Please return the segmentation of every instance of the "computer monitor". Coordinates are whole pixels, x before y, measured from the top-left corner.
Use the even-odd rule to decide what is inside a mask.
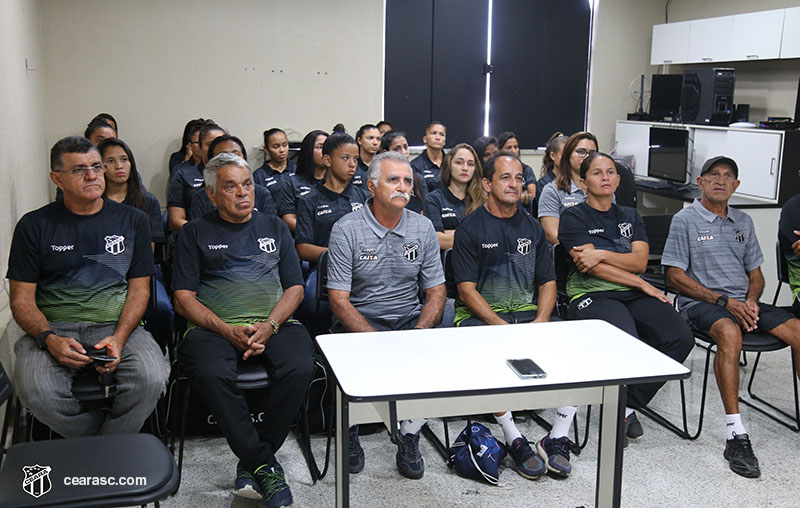
[[[656,120],[662,120],[666,118],[676,119],[679,114],[681,103],[681,95],[683,74],[654,74],[651,79],[650,112],[651,116]]]
[[[688,130],[651,127],[649,134],[649,147],[648,176],[682,184],[686,183],[688,164]]]

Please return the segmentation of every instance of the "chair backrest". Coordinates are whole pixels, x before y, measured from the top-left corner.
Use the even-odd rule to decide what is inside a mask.
[[[320,255],[317,262],[317,279],[316,296],[317,302],[328,301],[328,290],[327,286],[328,276],[328,250],[324,250]]]
[[[783,254],[780,243],[780,241],[776,241],[776,262],[777,280],[781,283],[789,283],[788,270],[788,266],[786,258]]]
[[[458,295],[457,287],[454,279],[454,275],[452,261],[453,248],[449,248],[442,252],[442,262],[445,278],[445,286],[448,298],[456,299]]]
[[[661,256],[662,255],[671,224],[673,215],[651,215],[647,216],[641,216],[646,228],[649,247],[649,254]]]
[[[569,265],[567,259],[568,254],[564,247],[560,244],[558,244],[553,247],[553,261],[556,278],[557,289],[559,293],[566,294],[566,284],[569,271]]]
[[[13,395],[13,387],[10,379],[3,367],[0,363],[0,405],[10,401]]]
[[[626,165],[615,162],[617,171],[620,176],[620,183],[615,193],[616,199],[616,204],[626,206],[636,208],[636,190],[634,177],[632,172]]]

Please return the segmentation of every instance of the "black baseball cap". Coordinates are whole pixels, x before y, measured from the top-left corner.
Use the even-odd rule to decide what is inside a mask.
[[[720,164],[725,164],[729,166],[733,172],[735,177],[738,179],[738,175],[739,171],[736,162],[732,159],[728,157],[724,156],[717,156],[709,159],[705,162],[702,168],[700,175],[703,175],[712,169],[715,165]]]

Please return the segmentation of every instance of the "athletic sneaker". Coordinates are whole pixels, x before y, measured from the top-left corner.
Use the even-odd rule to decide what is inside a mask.
[[[264,503],[267,508],[275,508],[290,507],[293,503],[293,499],[291,491],[285,479],[285,474],[281,466],[276,460],[274,466],[263,465],[256,469],[253,475],[260,485],[263,496]]]
[[[410,479],[419,479],[423,477],[424,473],[424,462],[419,450],[419,442],[420,434],[403,434],[398,431],[397,438],[397,442],[398,450],[396,456],[396,461],[399,472],[404,476]]]
[[[627,437],[631,439],[635,440],[639,438],[643,435],[643,429],[641,424],[635,412],[625,419],[625,432]]]
[[[571,474],[570,451],[572,445],[568,437],[564,436],[557,438],[551,438],[548,434],[537,443],[537,450],[540,456],[545,459],[546,469],[559,476],[567,477]]]
[[[526,438],[523,436],[516,439],[507,447],[507,451],[515,463],[516,471],[525,478],[533,480],[537,479],[546,472],[546,467],[541,457],[533,452]]]
[[[241,463],[238,463],[233,494],[244,498],[262,500],[262,493],[260,485],[256,480],[251,471],[242,467]]]
[[[359,473],[364,469],[365,463],[365,457],[363,449],[360,444],[358,432],[359,430],[357,425],[349,427],[349,464],[351,473]]]
[[[756,478],[760,476],[760,470],[758,460],[755,456],[747,433],[739,435],[734,434],[733,439],[727,440],[723,456],[728,461],[731,470],[740,475],[749,478]]]

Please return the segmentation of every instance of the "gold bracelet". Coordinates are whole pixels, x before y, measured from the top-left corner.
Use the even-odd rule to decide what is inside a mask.
[[[278,333],[280,326],[274,319],[267,317],[267,321],[273,328],[273,335]]]

